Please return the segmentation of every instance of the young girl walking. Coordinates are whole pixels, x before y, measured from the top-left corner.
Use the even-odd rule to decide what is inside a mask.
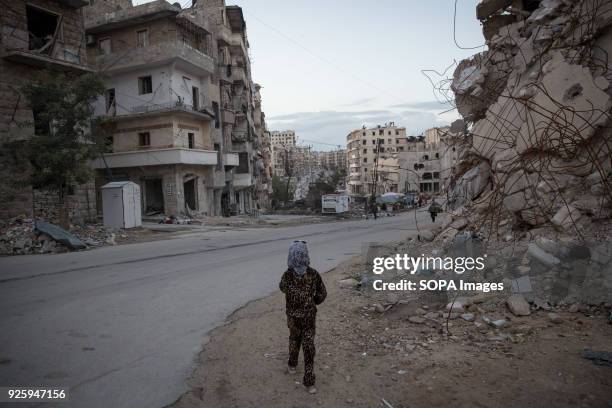
[[[294,241],[289,248],[288,261],[288,269],[284,272],[279,285],[281,291],[285,294],[286,304],[287,324],[289,328],[289,349],[288,370],[290,374],[296,373],[300,348],[302,348],[304,357],[304,371],[303,384],[311,394],[316,393],[314,368],[315,346],[314,341],[315,333],[317,305],[321,304],[325,299],[327,295],[325,286],[319,273],[311,267],[307,245],[305,241]]]

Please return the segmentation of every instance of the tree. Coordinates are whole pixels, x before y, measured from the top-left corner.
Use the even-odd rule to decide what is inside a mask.
[[[272,199],[277,203],[286,202],[290,201],[293,196],[293,192],[290,187],[288,188],[284,181],[278,176],[274,175],[272,179],[272,189],[273,187]]]
[[[313,209],[320,209],[322,205],[321,202],[322,196],[326,194],[333,194],[337,189],[341,180],[345,177],[346,172],[342,170],[336,170],[330,174],[321,173],[315,182],[310,184],[308,193],[306,198],[306,202],[309,207]]]
[[[42,189],[56,193],[59,205],[59,224],[68,228],[69,222],[65,199],[67,194],[74,185],[86,183],[92,179],[92,172],[88,162],[105,149],[103,132],[92,132],[91,129],[102,129],[97,122],[92,123],[93,113],[93,102],[105,91],[104,83],[98,74],[87,74],[75,77],[70,77],[62,73],[42,71],[38,77],[21,87],[20,91],[33,111],[33,121],[20,123],[20,126],[33,129],[34,136],[24,140],[10,142],[15,152],[28,166],[24,183],[35,189]]]

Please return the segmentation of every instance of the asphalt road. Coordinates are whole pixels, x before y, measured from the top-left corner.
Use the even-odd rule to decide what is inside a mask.
[[[185,381],[194,367],[195,358],[211,329],[223,323],[230,313],[252,300],[263,297],[277,290],[278,281],[286,266],[286,251],[292,239],[306,239],[309,243],[312,266],[322,272],[361,252],[367,242],[393,241],[416,234],[413,212],[404,215],[373,220],[360,220],[277,228],[233,229],[185,234],[169,240],[102,248],[90,251],[51,255],[20,256],[0,259],[0,386],[31,386],[54,385],[70,387],[70,407],[143,408],[161,407],[172,402],[186,390]],[[419,226],[427,229],[427,212],[418,212]]]

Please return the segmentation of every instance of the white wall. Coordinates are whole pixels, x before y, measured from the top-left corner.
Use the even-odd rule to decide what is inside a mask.
[[[130,109],[144,105],[168,105],[178,100],[179,94],[187,105],[193,105],[191,86],[197,86],[200,91],[200,105],[209,100],[205,94],[208,89],[208,78],[196,77],[170,65],[136,70],[130,72],[112,75],[106,82],[106,89],[115,88],[116,106],[116,115],[130,114]],[[138,77],[152,75],[152,93],[139,95]],[[106,115],[105,97],[101,96],[95,104],[95,115]]]

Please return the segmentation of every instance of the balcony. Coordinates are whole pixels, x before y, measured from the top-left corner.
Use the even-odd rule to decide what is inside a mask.
[[[201,106],[196,109],[191,105],[176,101],[165,103],[159,103],[134,106],[130,108],[128,113],[121,113],[117,115],[108,114],[109,119],[116,121],[124,120],[125,119],[130,120],[138,118],[145,118],[149,116],[156,116],[168,114],[186,113],[197,117],[198,119],[210,121],[214,119],[215,115],[210,106]]]
[[[96,57],[94,62],[100,70],[104,70],[115,73],[125,72],[143,67],[163,66],[173,62],[177,63],[177,66],[184,69],[188,72],[198,75],[207,74],[213,74],[215,71],[215,64],[213,58],[202,51],[198,50],[179,40],[173,40],[143,47],[139,47],[128,50],[124,50],[109,54]]]
[[[60,40],[54,40],[51,45],[43,50],[35,50],[36,46],[32,45],[27,31],[7,25],[2,25],[0,35],[1,42],[3,47],[2,58],[15,63],[23,64],[39,68],[49,68],[60,71],[87,72],[94,72],[91,68],[84,64],[84,61],[76,50],[73,50]]]
[[[232,37],[229,44],[231,49],[239,51],[243,57],[248,58],[249,58],[247,46],[240,33],[232,33]]]
[[[223,109],[222,113],[222,119],[223,123],[230,124],[234,124],[235,122],[235,115],[233,110],[225,109]]]
[[[105,154],[103,159],[97,159],[93,161],[92,166],[96,169],[141,167],[165,165],[182,164],[213,166],[217,164],[217,152],[210,150],[203,150],[180,148],[166,148],[164,149],[152,149],[140,151],[133,151]]]
[[[221,45],[225,46],[230,45],[232,42],[233,35],[231,30],[230,28],[223,25],[219,25],[217,26],[218,30],[217,40]]]
[[[244,67],[236,66],[232,66],[232,74],[231,78],[233,82],[241,82],[246,86],[248,83],[246,72]]]
[[[235,167],[239,165],[239,157],[238,153],[225,153],[223,156],[223,164],[226,166],[230,166]]]
[[[233,178],[233,184],[234,188],[238,189],[252,187],[253,183],[252,177],[250,173],[234,173]]]

